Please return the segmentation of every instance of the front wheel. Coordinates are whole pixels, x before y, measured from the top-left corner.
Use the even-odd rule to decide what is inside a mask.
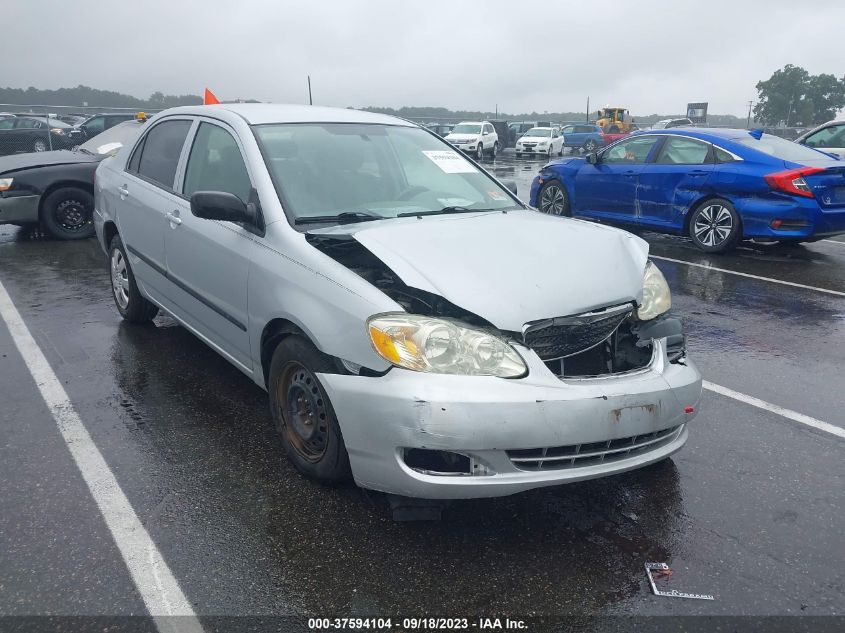
[[[141,295],[127,257],[125,248],[119,235],[115,235],[112,239],[109,248],[110,275],[114,301],[119,312],[124,320],[134,323],[143,323],[151,321],[158,312],[158,307]]]
[[[476,159],[480,162],[483,158],[483,152],[484,152],[483,148],[483,144],[479,143],[476,150]]]
[[[40,216],[44,228],[55,238],[69,240],[91,238],[94,234],[93,215],[94,199],[90,192],[74,187],[64,187],[54,191],[48,195],[44,201]]]
[[[700,250],[710,253],[721,253],[732,249],[741,237],[742,232],[740,219],[734,207],[728,200],[717,198],[705,201],[694,210],[690,219],[689,228],[689,235],[693,242]]]
[[[498,142],[494,142],[494,144],[492,150],[492,158],[494,158],[495,159],[498,153]]]
[[[539,210],[550,215],[565,216],[569,216],[570,212],[568,196],[564,187],[557,181],[550,181],[545,184],[541,190],[539,196]]]
[[[276,430],[280,437],[286,454],[298,471],[307,476],[324,483],[335,483],[348,479],[351,473],[348,456],[337,419],[330,401],[316,374],[321,373],[337,373],[337,368],[332,359],[318,350],[309,340],[293,335],[282,340],[274,352],[271,363],[268,388],[270,396],[271,412]]]

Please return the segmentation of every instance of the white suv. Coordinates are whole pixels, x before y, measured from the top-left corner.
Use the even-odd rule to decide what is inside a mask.
[[[494,157],[498,154],[499,142],[498,136],[492,124],[486,121],[481,122],[466,121],[458,124],[452,130],[444,139],[450,143],[458,149],[474,155],[479,161],[486,152]]]

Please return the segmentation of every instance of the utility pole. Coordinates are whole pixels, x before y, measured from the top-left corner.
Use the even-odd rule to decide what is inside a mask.
[[[794,98],[794,94],[793,94],[790,99],[789,104],[789,108],[787,117],[785,125],[788,129],[791,116],[792,109]]]
[[[586,114],[586,123],[589,123],[590,102],[590,97],[588,95],[587,99]]]
[[[496,104],[495,109],[495,119],[498,119],[498,104]]]
[[[313,105],[312,93],[311,88],[311,84],[310,75],[307,75],[308,87],[309,101],[309,105]]]
[[[750,124],[753,104],[755,103],[751,100],[749,100],[748,105],[748,115],[747,120],[746,129],[750,129]]]

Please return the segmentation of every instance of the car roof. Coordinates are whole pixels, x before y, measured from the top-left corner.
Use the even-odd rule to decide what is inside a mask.
[[[749,134],[750,130],[743,129],[723,128],[674,127],[667,129],[643,130],[632,133],[638,135],[650,134],[657,135],[678,135],[687,136],[704,140],[712,140],[713,137],[726,140],[734,140],[744,138]]]
[[[254,104],[223,104],[175,107],[160,112],[157,117],[176,115],[212,116],[219,115],[224,119],[241,118],[251,125],[279,123],[365,123],[417,127],[414,123],[393,116],[351,109],[291,104]]]

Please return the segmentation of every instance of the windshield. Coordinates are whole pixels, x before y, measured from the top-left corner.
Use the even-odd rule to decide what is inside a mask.
[[[659,121],[652,126],[652,129],[662,129],[666,128],[669,122],[667,121]]]
[[[552,131],[551,129],[537,128],[533,128],[526,132],[525,136],[530,137],[550,137]]]
[[[456,134],[481,134],[481,125],[465,124],[459,124],[452,129],[451,133]]]
[[[99,154],[106,155],[114,152],[114,143],[119,143],[124,146],[133,142],[135,138],[139,135],[143,125],[135,121],[127,121],[119,124],[98,134],[79,146],[79,148],[94,154]]]
[[[751,136],[735,140],[745,146],[786,161],[798,162],[807,161],[816,161],[825,158],[823,154],[817,151],[773,135],[764,133],[759,140]]]
[[[284,208],[293,221],[303,218],[343,214],[367,214],[382,218],[395,218],[398,214],[436,212],[448,207],[482,211],[513,208],[517,206],[510,193],[442,140],[416,127],[358,124],[315,123],[311,124],[274,124],[254,126],[255,132]]]

